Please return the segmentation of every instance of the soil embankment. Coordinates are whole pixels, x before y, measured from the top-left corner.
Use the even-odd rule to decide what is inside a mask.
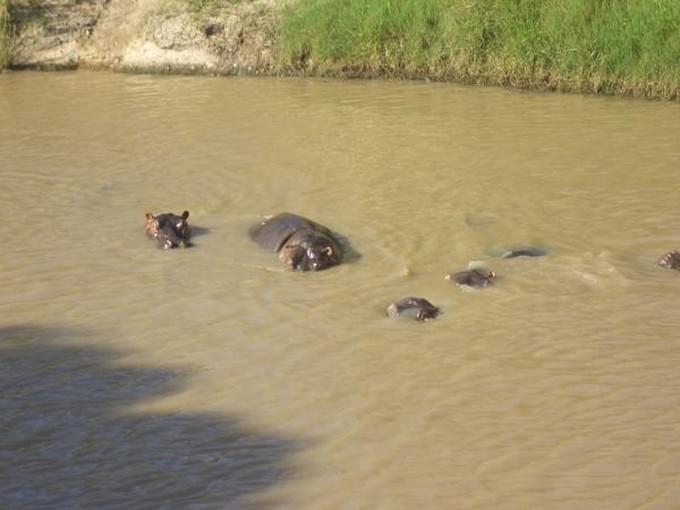
[[[234,74],[239,73],[262,73],[270,71],[274,65],[273,49],[278,23],[280,2],[273,0],[257,0],[246,3],[226,4],[221,8],[203,12],[194,12],[186,2],[161,0],[82,0],[75,3],[71,0],[45,0],[38,4],[30,0],[14,0],[10,7],[15,34],[9,66],[16,69],[50,69],[109,68],[121,71]]]

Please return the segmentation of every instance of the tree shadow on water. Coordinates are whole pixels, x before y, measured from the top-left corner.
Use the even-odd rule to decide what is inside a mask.
[[[173,393],[181,388],[184,377],[178,371],[125,365],[116,362],[122,353],[66,341],[83,333],[39,326],[0,327],[0,500],[3,508],[21,509],[112,508],[118,509],[263,508],[276,505],[256,499],[257,494],[283,481],[290,472],[287,461],[300,449],[300,441],[264,434],[247,427],[239,419],[193,412],[170,414],[130,414],[125,408],[146,399]]]

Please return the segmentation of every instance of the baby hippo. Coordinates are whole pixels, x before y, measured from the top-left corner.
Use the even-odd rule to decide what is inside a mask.
[[[304,271],[318,271],[340,264],[343,255],[339,243],[332,232],[327,228],[309,219],[290,213],[282,213],[252,227],[249,232],[251,238],[262,247],[278,253],[280,260],[288,267],[293,270]]]
[[[663,267],[671,269],[680,270],[680,251],[674,250],[665,254],[659,259],[658,264]]]
[[[389,305],[386,309],[386,314],[391,317],[405,317],[414,319],[418,321],[423,321],[436,318],[440,313],[439,309],[432,304],[427,300],[423,298],[411,297],[407,297]]]
[[[180,217],[172,213],[166,213],[154,215],[148,211],[145,215],[146,220],[145,229],[150,237],[155,238],[163,249],[167,249],[180,247],[185,248],[190,246],[190,229],[187,220],[189,216],[189,212],[185,210]]]
[[[492,284],[496,277],[496,272],[482,268],[475,268],[445,275],[445,279],[454,281],[457,285],[478,288],[482,288]]]

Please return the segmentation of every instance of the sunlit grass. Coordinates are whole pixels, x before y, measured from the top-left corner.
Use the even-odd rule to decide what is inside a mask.
[[[250,0],[184,0],[188,6],[190,11],[196,14],[211,14],[223,7],[233,4],[241,3]]]
[[[12,26],[10,17],[8,0],[0,0],[0,71],[9,65],[11,53],[11,28]]]
[[[621,93],[662,97],[679,97],[680,86],[680,0],[427,0],[301,0],[283,13],[281,65],[308,71],[333,74],[390,75],[408,77],[426,76],[435,79],[453,79],[555,89]]]

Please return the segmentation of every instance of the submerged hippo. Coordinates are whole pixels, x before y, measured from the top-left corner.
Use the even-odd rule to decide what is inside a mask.
[[[492,284],[496,277],[495,272],[484,268],[475,268],[445,275],[445,279],[453,281],[458,285],[478,288],[482,288]]]
[[[391,317],[403,317],[412,318],[419,321],[423,321],[436,318],[440,313],[439,309],[427,300],[423,298],[411,297],[407,297],[389,305],[386,309],[386,314]]]
[[[501,254],[501,258],[531,257],[538,257],[547,255],[548,252],[544,249],[539,247],[527,246],[522,247],[517,247],[507,250]]]
[[[307,271],[313,271],[322,270],[340,264],[343,254],[338,241],[329,229],[309,219],[290,213],[283,213],[266,220],[262,223],[251,228],[249,232],[251,238],[262,247],[277,252],[281,261],[292,270]]]
[[[165,213],[157,215],[147,212],[145,215],[146,220],[145,229],[148,235],[156,239],[162,248],[167,249],[180,247],[185,248],[190,246],[190,236],[191,232],[187,220],[189,216],[189,212],[185,210],[180,217],[172,213]]]
[[[671,269],[680,270],[680,251],[674,250],[665,254],[659,259],[658,264],[663,267]]]

